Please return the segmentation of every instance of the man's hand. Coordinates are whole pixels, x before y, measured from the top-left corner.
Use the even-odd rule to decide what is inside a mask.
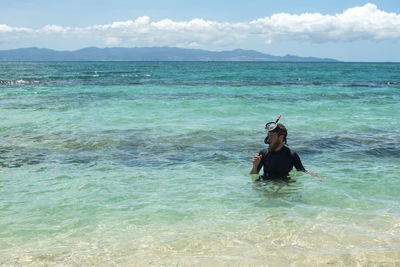
[[[328,178],[322,177],[320,177],[315,173],[311,171],[306,170],[305,173],[310,175],[316,178],[321,180],[326,179]]]
[[[252,170],[251,168],[250,174],[258,174],[257,168],[262,158],[262,155],[257,153],[252,159],[253,165]]]
[[[262,158],[262,155],[257,153],[258,154],[254,154],[256,155],[252,158],[253,166],[256,166],[256,168],[259,164]]]

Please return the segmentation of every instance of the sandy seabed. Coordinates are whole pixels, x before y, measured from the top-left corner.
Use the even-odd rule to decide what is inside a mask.
[[[2,249],[0,256],[0,265],[5,266],[47,266],[51,265],[66,266],[215,266],[392,266],[400,266],[400,223],[352,225],[334,225],[302,223],[278,219],[269,219],[269,226],[264,228],[263,224],[251,225],[241,231],[207,231],[203,229],[192,233],[183,230],[179,233],[170,231],[150,234],[116,236],[100,240],[95,238],[85,241],[81,239],[55,240],[22,245],[17,248]]]

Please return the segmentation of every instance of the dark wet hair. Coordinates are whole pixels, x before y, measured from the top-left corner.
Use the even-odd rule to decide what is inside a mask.
[[[279,135],[283,135],[284,137],[283,141],[285,145],[286,143],[287,145],[287,130],[285,126],[283,124],[279,123],[278,124],[276,128],[273,132],[278,132]]]
[[[275,132],[279,134],[277,135],[283,135],[284,137],[283,142],[286,146],[287,142],[287,130],[285,126],[283,124],[279,123],[278,123],[276,128],[270,132]],[[264,141],[264,143],[268,144],[267,140],[268,142],[268,136],[267,136]]]

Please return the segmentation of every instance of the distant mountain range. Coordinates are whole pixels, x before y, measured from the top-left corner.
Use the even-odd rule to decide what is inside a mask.
[[[91,47],[73,51],[59,51],[48,49],[33,47],[31,48],[25,48],[9,50],[0,50],[0,61],[258,61],[291,62],[337,62],[337,60],[328,58],[302,57],[292,55],[280,56],[274,56],[266,54],[253,50],[245,50],[239,49],[228,51],[220,51],[220,52],[195,49],[189,49],[169,47],[159,47],[111,48],[101,48]]]

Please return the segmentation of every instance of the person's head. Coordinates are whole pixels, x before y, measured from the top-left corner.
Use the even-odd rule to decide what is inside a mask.
[[[281,146],[287,143],[286,139],[287,137],[287,131],[286,127],[282,124],[281,123],[277,123],[275,127],[271,127],[270,126],[271,130],[268,130],[268,135],[265,139],[264,142],[269,145],[269,149],[271,150],[275,150]]]

